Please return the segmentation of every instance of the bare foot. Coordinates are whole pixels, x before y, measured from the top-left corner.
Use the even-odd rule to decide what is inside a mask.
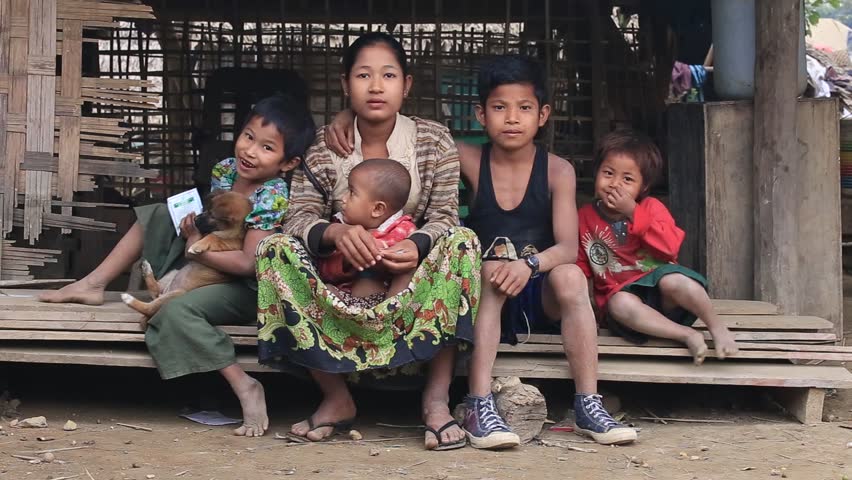
[[[698,331],[693,331],[693,333],[687,338],[685,342],[691,354],[692,354],[695,365],[701,365],[705,359],[708,348],[702,333]]]
[[[104,302],[104,286],[95,284],[90,280],[85,278],[54,291],[49,291],[41,294],[37,297],[39,301],[50,303],[76,303],[90,305],[102,305]]]
[[[718,327],[709,330],[712,336],[717,357],[722,360],[730,356],[734,356],[738,353],[739,349],[732,333],[726,326],[722,325]]]
[[[261,383],[257,380],[248,376],[249,380],[245,384],[245,386],[234,390],[241,403],[243,418],[243,425],[234,430],[235,435],[251,437],[256,437],[263,436],[269,426],[269,422],[267,414],[264,389]]]
[[[314,425],[326,423],[331,423],[354,418],[356,413],[356,407],[352,398],[348,395],[333,398],[329,397],[325,398],[311,417]],[[293,425],[290,432],[295,435],[306,438],[311,441],[321,441],[330,436],[335,432],[333,426],[327,426],[311,429],[307,419]]]
[[[447,401],[441,400],[428,401],[424,400],[423,413],[423,420],[426,425],[437,431],[448,422],[454,419],[450,413]],[[465,438],[466,434],[459,426],[453,426],[441,432],[441,439],[440,443],[444,444],[457,442]],[[425,435],[425,448],[428,450],[433,450],[439,446],[439,441],[433,433],[427,431]]]

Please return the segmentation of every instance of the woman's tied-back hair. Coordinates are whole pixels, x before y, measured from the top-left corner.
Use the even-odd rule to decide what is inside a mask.
[[[621,154],[629,156],[636,162],[643,179],[642,189],[639,198],[644,198],[659,179],[662,173],[663,163],[660,151],[652,139],[641,132],[631,129],[619,129],[603,136],[600,140],[594,159],[594,170],[596,176],[604,159],[608,156],[614,154]]]
[[[483,107],[493,90],[502,85],[511,84],[528,84],[532,86],[540,108],[548,103],[547,83],[544,69],[540,63],[531,57],[519,55],[501,55],[488,58],[481,64],[478,76],[478,90],[480,103]]]
[[[354,167],[350,172],[350,176],[357,173],[366,175],[370,190],[369,194],[373,200],[386,201],[393,214],[403,208],[407,202],[411,186],[411,178],[407,169],[400,163],[391,159],[379,158],[365,160]]]
[[[262,117],[262,125],[267,126],[270,122],[275,126],[284,139],[285,155],[284,159],[288,161],[297,157],[302,157],[313,142],[315,137],[316,126],[308,107],[308,102],[306,98],[297,98],[286,94],[281,93],[259,100],[249,113],[244,123],[243,128],[255,117]]]
[[[399,65],[404,76],[408,74],[407,55],[400,42],[388,33],[380,32],[370,32],[360,36],[351,44],[346,49],[342,58],[343,74],[348,78],[359,54],[361,50],[367,47],[383,43],[391,49]]]

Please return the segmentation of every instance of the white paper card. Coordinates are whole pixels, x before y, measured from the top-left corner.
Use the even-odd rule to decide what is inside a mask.
[[[203,208],[202,202],[198,190],[194,188],[167,198],[167,207],[176,230],[177,235],[180,235],[180,223],[185,217],[191,213],[200,214]]]

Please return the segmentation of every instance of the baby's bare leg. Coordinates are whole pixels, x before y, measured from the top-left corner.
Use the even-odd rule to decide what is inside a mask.
[[[720,360],[738,353],[738,347],[733,335],[722,320],[716,315],[706,290],[696,281],[684,275],[677,273],[673,273],[664,276],[660,279],[659,286],[665,301],[679,306],[693,313],[704,322],[713,338],[716,355]]]
[[[107,285],[121,274],[129,269],[134,262],[141,257],[143,242],[143,228],[137,221],[102,262],[90,273],[82,279],[58,290],[42,293],[38,298],[41,302],[60,303],[77,303],[93,305],[100,305],[104,303],[104,291]]]
[[[353,283],[351,292],[352,296],[361,298],[380,293],[385,293],[386,289],[385,282],[378,278],[358,278]]]
[[[409,287],[412,278],[414,274],[414,271],[411,272],[400,274],[392,278],[389,288],[386,295],[386,298],[389,298],[401,292],[405,289]]]
[[[621,291],[612,296],[607,304],[609,315],[617,322],[638,332],[655,337],[675,340],[685,343],[693,356],[695,364],[702,364],[708,350],[702,333],[692,328],[676,323],[642,302],[642,300],[634,294]]]

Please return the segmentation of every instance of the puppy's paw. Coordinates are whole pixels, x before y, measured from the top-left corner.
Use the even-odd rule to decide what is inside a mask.
[[[121,293],[121,298],[124,303],[129,305],[133,303],[136,299],[131,295],[127,293]]]
[[[202,253],[208,249],[199,241],[190,246],[187,251],[191,254],[196,255]]]
[[[140,267],[143,274],[143,275],[148,276],[153,276],[153,270],[151,264],[146,260],[142,260]]]

